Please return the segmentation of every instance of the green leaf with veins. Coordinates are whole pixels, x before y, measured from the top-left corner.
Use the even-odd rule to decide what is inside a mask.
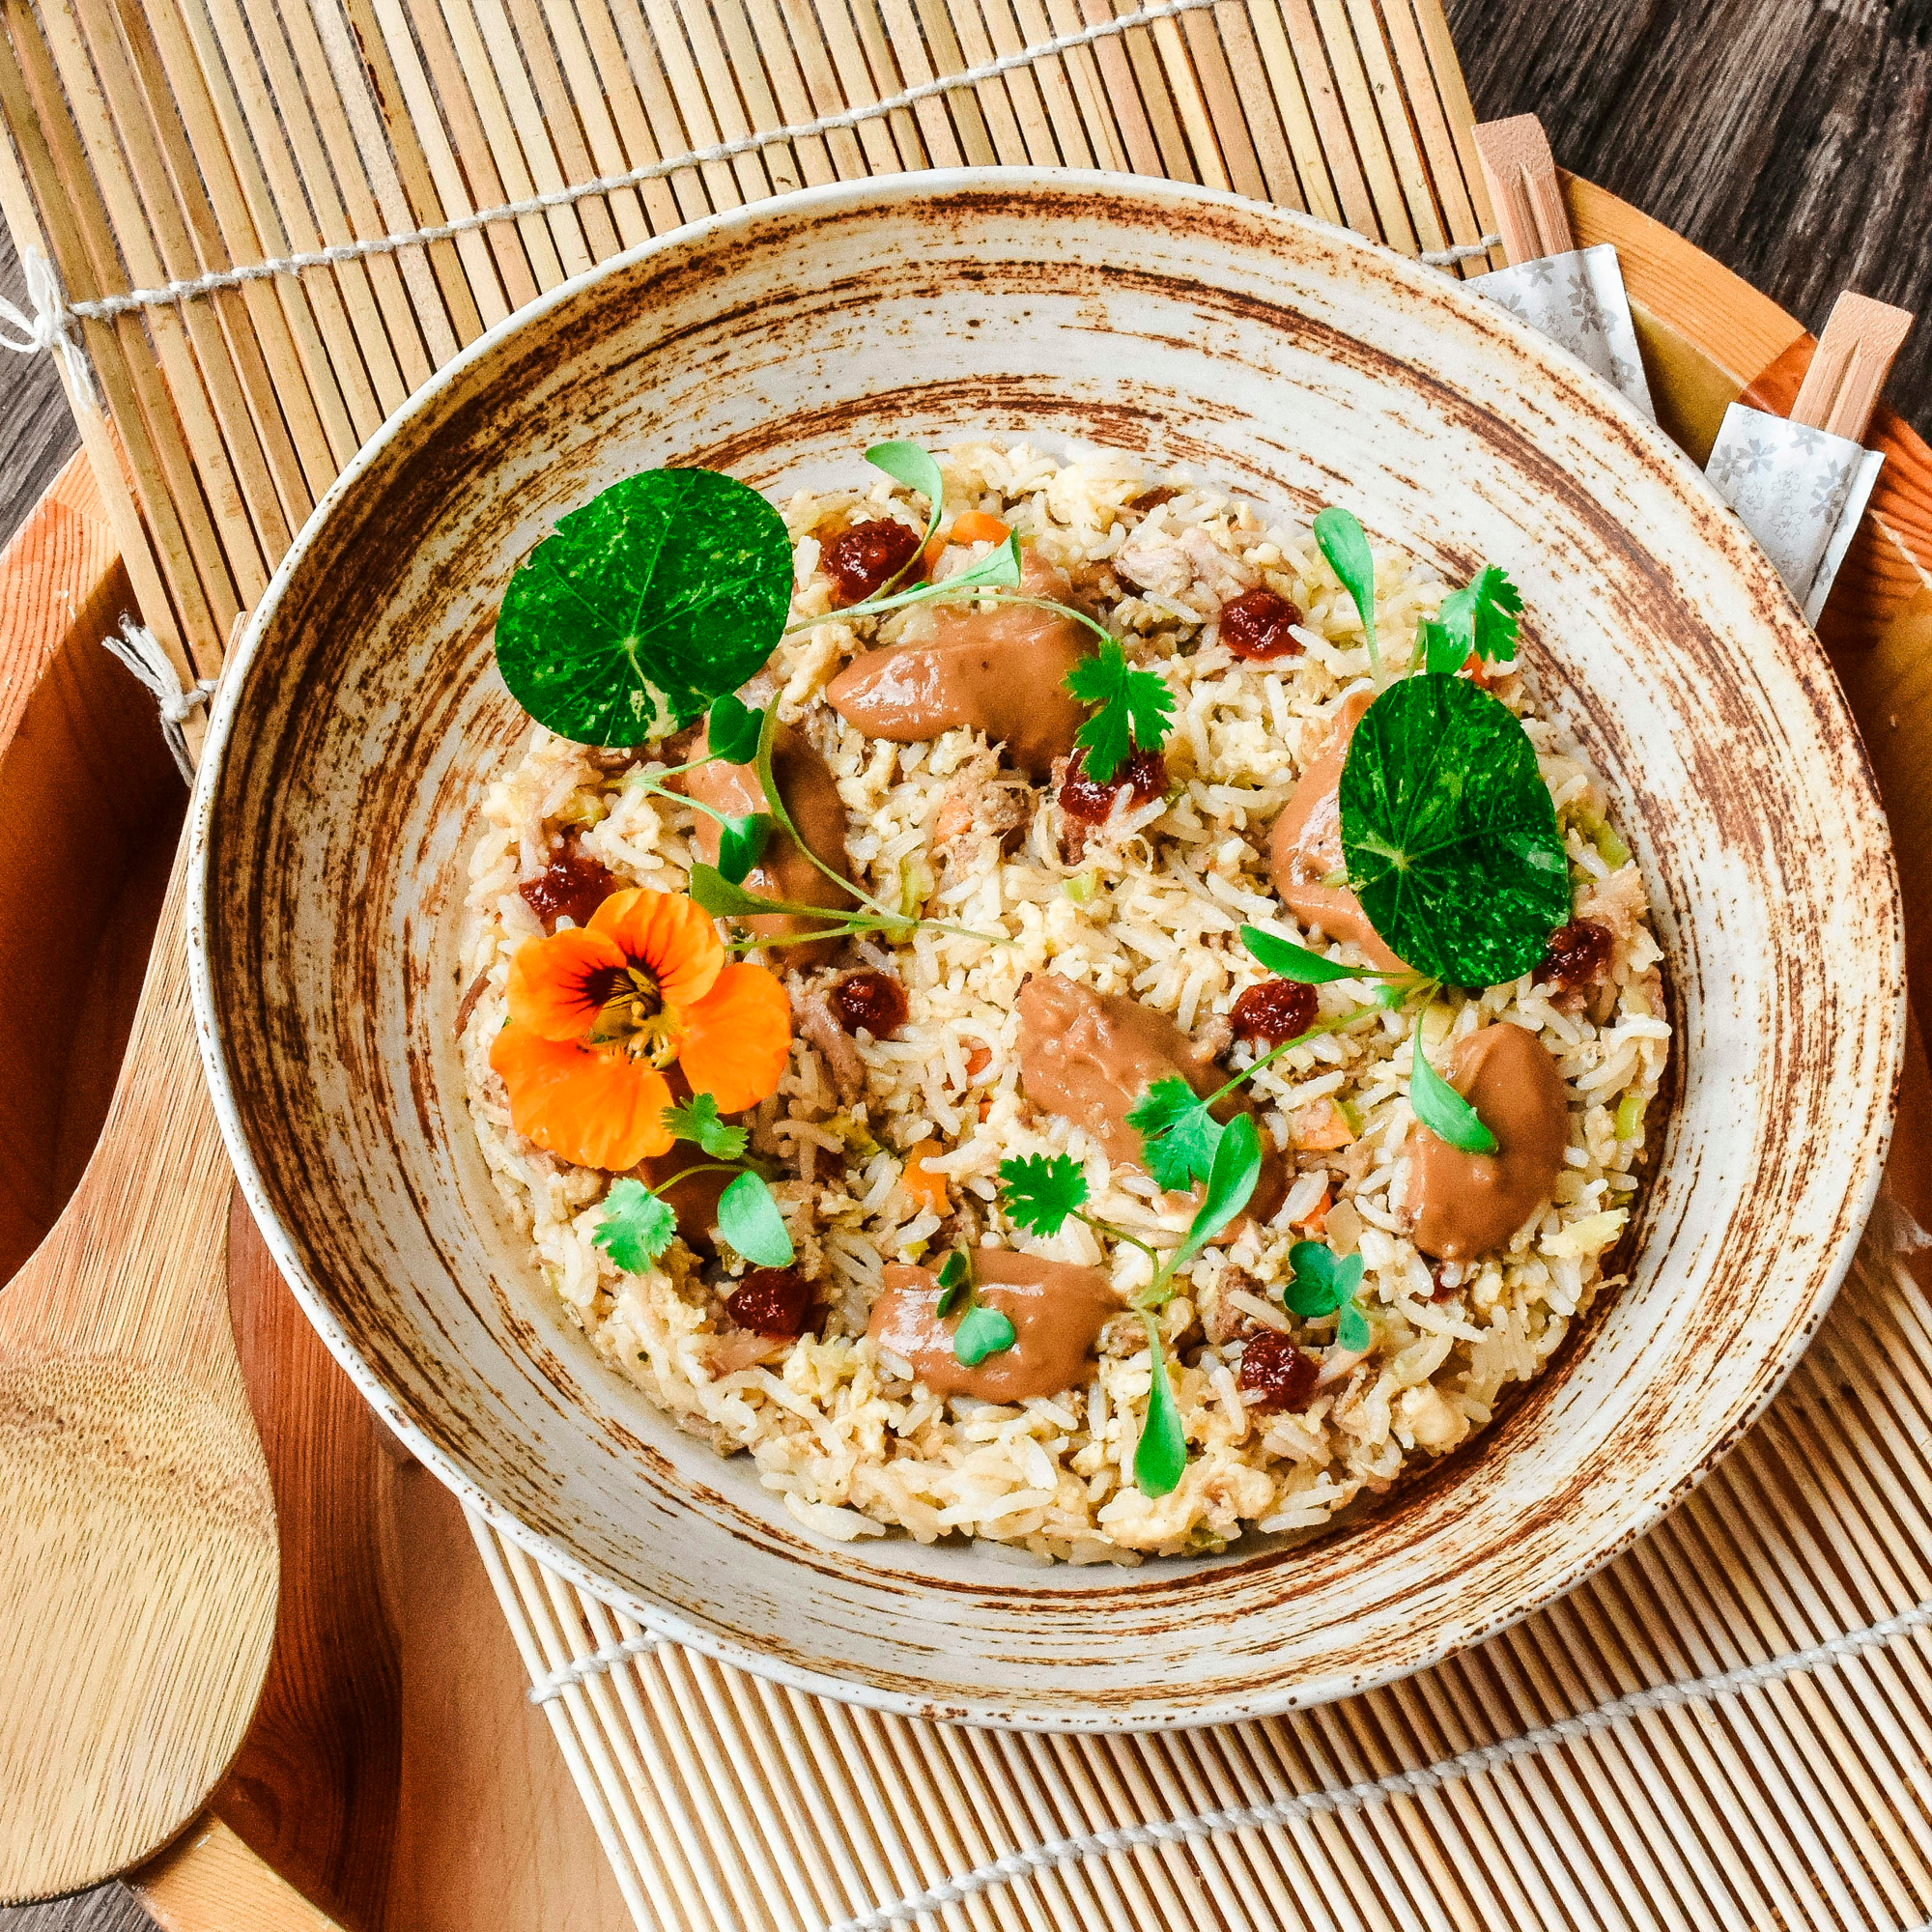
[[[953,1353],[963,1366],[976,1367],[989,1354],[1002,1352],[1011,1348],[1016,1340],[1016,1330],[1009,1318],[995,1309],[976,1304],[968,1310],[953,1332]]]
[[[1144,1494],[1153,1497],[1165,1496],[1178,1487],[1186,1466],[1187,1448],[1156,1323],[1150,1318],[1148,1327],[1152,1374],[1148,1409],[1134,1457],[1134,1482]]]
[[[773,817],[763,811],[737,816],[724,815],[720,821],[719,873],[730,884],[740,884],[759,861],[774,829]]]
[[[1065,1220],[1085,1206],[1090,1194],[1081,1169],[1067,1154],[1048,1156],[1037,1155],[1008,1158],[1001,1163],[1002,1206],[1016,1227],[1049,1237],[1059,1233]]]
[[[1339,507],[1327,507],[1314,517],[1312,528],[1320,548],[1355,605],[1363,624],[1372,665],[1378,663],[1375,615],[1375,572],[1372,553],[1363,527],[1352,513]]]
[[[792,1240],[768,1186],[759,1175],[748,1171],[729,1183],[718,1199],[718,1226],[720,1234],[739,1255],[758,1265],[776,1267],[790,1265],[796,1256]]]
[[[1083,659],[1065,676],[1064,687],[1079,701],[1100,707],[1076,732],[1075,742],[1083,751],[1083,773],[1098,784],[1108,784],[1132,749],[1158,751],[1166,739],[1175,700],[1164,679],[1155,672],[1130,668],[1120,643],[1109,638],[1093,656]]]
[[[1142,1134],[1142,1165],[1162,1189],[1181,1190],[1209,1176],[1224,1130],[1187,1082],[1177,1075],[1157,1080],[1125,1116],[1126,1124]]]
[[[1321,984],[1349,979],[1375,979],[1388,977],[1377,969],[1333,961],[1293,943],[1250,924],[1239,928],[1239,938],[1252,956],[1269,972],[1282,979],[1311,984]]]
[[[699,1092],[689,1100],[664,1109],[660,1117],[664,1126],[679,1139],[694,1141],[705,1153],[719,1159],[733,1160],[744,1154],[749,1139],[747,1127],[723,1122],[714,1095]]]
[[[1465,656],[1472,651],[1482,661],[1498,663],[1514,661],[1522,599],[1517,588],[1500,566],[1488,565],[1464,587],[1449,594],[1441,603],[1438,620],[1445,630],[1463,643]]]
[[[1322,1243],[1299,1240],[1291,1247],[1289,1260],[1293,1273],[1284,1292],[1285,1302],[1292,1311],[1305,1319],[1321,1319],[1353,1298],[1363,1279],[1364,1262],[1359,1252],[1346,1258],[1339,1257]]]
[[[706,742],[708,753],[727,763],[748,764],[755,757],[765,719],[765,712],[748,707],[731,692],[717,697],[710,707],[707,718]]]
[[[759,493],[728,476],[699,469],[665,469],[627,477],[558,520],[555,530],[526,557],[511,578],[496,626],[497,667],[513,696],[536,721],[570,741],[624,747],[653,741],[700,715],[715,698],[737,688],[764,665],[782,633],[791,591],[791,546],[782,520]]]
[[[593,1242],[606,1250],[619,1268],[632,1273],[643,1273],[666,1249],[677,1231],[674,1210],[635,1178],[617,1179],[606,1196],[602,1214],[592,1234]]]
[[[1423,1125],[1452,1147],[1468,1153],[1491,1154],[1498,1151],[1498,1141],[1468,1101],[1448,1081],[1435,1070],[1424,1053],[1420,1019],[1413,1037],[1412,1066],[1409,1096],[1411,1111]]]
[[[1505,705],[1465,678],[1424,672],[1394,684],[1373,702],[1353,733],[1339,783],[1340,825],[1348,878],[1375,930],[1392,951],[1417,970],[1451,984],[1479,989],[1516,980],[1542,960],[1550,931],[1570,918],[1568,865],[1553,808],[1527,733]]]

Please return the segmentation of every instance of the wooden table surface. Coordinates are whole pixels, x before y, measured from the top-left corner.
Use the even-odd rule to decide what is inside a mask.
[[[1531,110],[1543,116],[1558,161],[1635,204],[1751,281],[1816,330],[1842,287],[1899,303],[1928,318],[1905,346],[1888,398],[1921,433],[1932,434],[1932,0],[1448,0],[1444,1],[1480,119]],[[4,542],[76,445],[50,366],[39,357],[0,357],[0,544]],[[152,1923],[123,1888],[110,1887],[60,1903],[0,1912],[0,1932],[144,1932]],[[0,294],[21,300],[20,272],[0,231]]]

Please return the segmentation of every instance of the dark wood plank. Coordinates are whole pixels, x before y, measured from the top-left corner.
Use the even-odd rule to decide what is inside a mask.
[[[0,547],[5,544],[32,509],[79,441],[50,358],[0,353]],[[0,293],[24,310],[24,281],[6,224],[0,221]]]
[[[1894,370],[1888,400],[1922,433],[1932,428],[1932,0],[1444,0],[1479,118],[1535,111],[1545,122],[1557,161],[1643,209],[1763,290],[1817,331],[1840,289],[1848,288],[1918,311],[1921,318]]]

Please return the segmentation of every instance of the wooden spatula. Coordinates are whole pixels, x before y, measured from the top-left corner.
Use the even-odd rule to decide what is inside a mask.
[[[238,1749],[269,1664],[279,1567],[273,1499],[229,1328],[224,1265],[228,1168],[197,1062],[185,966],[184,839],[133,1025],[129,1052],[97,1151],[53,1232],[0,1295],[0,1903],[45,1896],[97,1881],[152,1854],[191,1818]]]

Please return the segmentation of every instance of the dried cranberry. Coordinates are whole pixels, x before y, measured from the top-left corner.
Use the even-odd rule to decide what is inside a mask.
[[[555,858],[542,874],[522,884],[518,890],[548,933],[554,933],[559,919],[567,916],[582,928],[606,898],[620,889],[617,880],[604,865],[582,853],[575,834],[567,838]]]
[[[1303,621],[1302,612],[1293,602],[1264,587],[1256,587],[1229,601],[1220,611],[1219,639],[1237,658],[1264,661],[1300,654],[1304,646],[1291,632]]]
[[[901,983],[889,975],[876,971],[862,971],[847,976],[831,990],[831,1002],[844,1030],[849,1034],[865,1029],[876,1039],[891,1038],[904,1025],[910,1009]]]
[[[1439,1263],[1431,1266],[1432,1291],[1431,1295],[1432,1302],[1441,1302],[1454,1296],[1459,1291],[1458,1287],[1447,1282],[1445,1265]]]
[[[1145,804],[1167,791],[1168,779],[1163,757],[1156,752],[1135,750],[1117,770],[1111,782],[1103,785],[1086,776],[1083,753],[1076,753],[1068,763],[1057,795],[1060,808],[1068,818],[1081,823],[1100,823],[1109,816],[1120,794],[1130,791],[1132,805]]]
[[[855,525],[823,544],[820,554],[821,565],[833,581],[836,603],[842,607],[860,603],[873,595],[905,565],[921,548],[921,533],[894,519],[883,519]]]
[[[1320,1004],[1314,986],[1280,979],[1269,979],[1246,989],[1236,998],[1229,1019],[1236,1038],[1272,1047],[1299,1037],[1314,1024]]]
[[[1262,1328],[1246,1340],[1239,1364],[1238,1386],[1243,1395],[1258,1394],[1261,1401],[1251,1406],[1262,1411],[1304,1408],[1315,1391],[1319,1374],[1317,1363],[1279,1332]]]
[[[794,1268],[758,1268],[748,1273],[726,1299],[725,1306],[730,1320],[740,1328],[775,1338],[794,1339],[805,1331],[813,1301],[810,1286]]]
[[[1607,927],[1592,920],[1576,920],[1552,933],[1545,959],[1534,971],[1533,981],[1564,991],[1597,983],[1607,972],[1612,951],[1612,934]]]

